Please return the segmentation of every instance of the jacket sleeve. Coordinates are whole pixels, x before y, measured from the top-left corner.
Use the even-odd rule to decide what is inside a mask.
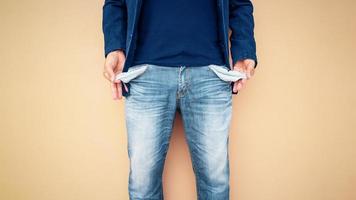
[[[125,51],[126,47],[126,39],[127,17],[127,9],[124,0],[105,0],[103,7],[102,29],[104,36],[104,47],[105,59],[109,53],[115,50],[121,49]]]
[[[229,0],[229,27],[231,30],[231,36],[230,40],[231,44],[231,54],[234,65],[238,60],[251,59],[255,60],[255,68],[257,67],[256,44],[254,36],[254,26],[253,7],[253,3],[249,0]]]

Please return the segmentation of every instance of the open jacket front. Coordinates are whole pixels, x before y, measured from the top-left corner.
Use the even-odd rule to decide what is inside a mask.
[[[221,47],[223,51],[226,65],[231,68],[229,57],[229,27],[231,30],[231,36],[230,40],[231,44],[231,56],[234,64],[237,60],[248,59],[255,59],[257,67],[256,45],[254,37],[254,29],[253,6],[252,2],[249,0],[217,0],[219,30],[218,31],[221,43]],[[103,13],[102,28],[104,35],[104,48],[105,57],[112,51],[120,49],[124,50],[126,56],[126,60],[123,68],[123,72],[127,72],[128,68],[132,66],[134,51],[136,47],[138,18],[139,18],[141,6],[143,0],[105,0],[103,7]],[[123,96],[127,96],[129,94],[122,86],[122,92]],[[128,83],[127,87],[131,87]]]

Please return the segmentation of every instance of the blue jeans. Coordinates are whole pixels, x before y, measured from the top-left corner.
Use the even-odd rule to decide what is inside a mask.
[[[196,180],[197,195],[199,200],[229,200],[229,169],[228,148],[229,132],[232,113],[232,95],[230,82],[222,79],[210,66],[190,67],[185,66],[177,67],[171,67],[145,64],[134,66],[128,70],[143,69],[137,76],[130,79],[130,95],[125,98],[125,114],[128,139],[128,153],[130,162],[129,185],[129,192],[130,200],[163,200],[162,176],[176,111],[180,112],[183,121],[186,139],[189,149]],[[226,66],[214,66],[224,70]]]

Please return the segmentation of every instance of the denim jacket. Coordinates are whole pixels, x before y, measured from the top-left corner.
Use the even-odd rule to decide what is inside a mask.
[[[219,29],[218,31],[221,43],[221,47],[223,51],[226,65],[230,68],[229,51],[229,27],[231,30],[231,36],[230,40],[231,44],[230,50],[233,63],[240,60],[249,58],[255,60],[257,68],[256,44],[254,36],[254,28],[253,5],[251,0],[217,0],[218,18]],[[143,0],[105,0],[103,7],[102,29],[104,36],[104,54],[105,58],[112,51],[120,49],[124,50],[126,58],[123,69],[123,72],[127,72],[129,67],[131,67],[136,46],[137,36],[137,27],[139,15]],[[123,87],[123,94],[125,97],[125,91]]]

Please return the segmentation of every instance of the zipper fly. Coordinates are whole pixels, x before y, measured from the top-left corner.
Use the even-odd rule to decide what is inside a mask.
[[[178,80],[178,84],[177,99],[178,99],[184,96],[184,95],[186,91],[186,84],[185,79],[186,81],[185,77],[186,73],[184,73],[186,68],[186,66],[183,66],[183,65],[179,67]]]

